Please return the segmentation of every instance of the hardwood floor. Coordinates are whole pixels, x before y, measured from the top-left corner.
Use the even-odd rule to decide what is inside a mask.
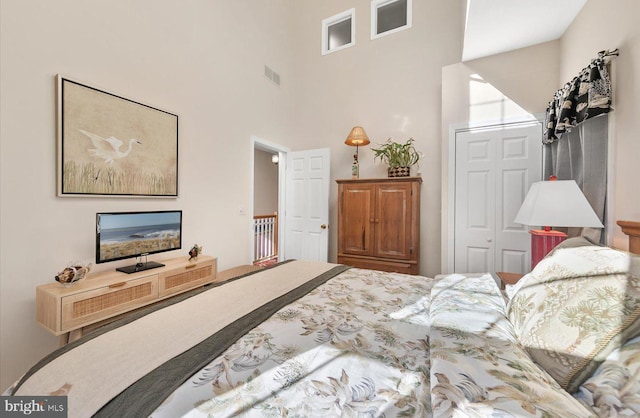
[[[258,270],[262,269],[262,266],[252,265],[241,265],[225,270],[221,271],[217,273],[217,281],[225,281],[244,274]]]

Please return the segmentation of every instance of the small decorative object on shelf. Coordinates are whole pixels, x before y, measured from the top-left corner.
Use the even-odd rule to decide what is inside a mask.
[[[393,142],[390,138],[378,148],[371,148],[375,154],[374,161],[378,158],[388,165],[388,177],[406,177],[410,176],[410,167],[418,163],[423,154],[416,150],[413,144],[414,139],[410,138],[403,144]]]
[[[71,265],[66,267],[54,277],[57,282],[66,287],[73,285],[76,282],[84,278],[91,268],[92,264],[90,263],[83,265],[76,263],[71,263]]]
[[[358,179],[359,177],[359,169],[358,154],[354,154],[354,160],[352,164],[352,178],[354,179]]]
[[[399,167],[389,167],[388,170],[388,177],[409,177],[410,175],[410,167],[408,166],[403,166]]]
[[[188,253],[190,257],[189,260],[191,260],[198,257],[201,254],[202,250],[202,246],[197,245],[199,244],[194,244],[192,248],[188,251],[190,252]]]

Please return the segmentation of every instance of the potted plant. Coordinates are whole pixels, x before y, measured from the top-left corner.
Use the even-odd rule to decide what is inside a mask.
[[[414,139],[410,138],[403,144],[395,142],[389,138],[385,143],[380,145],[379,148],[371,148],[375,154],[374,161],[378,158],[388,165],[388,177],[405,177],[410,175],[410,167],[418,163],[423,154],[416,150],[413,144]]]

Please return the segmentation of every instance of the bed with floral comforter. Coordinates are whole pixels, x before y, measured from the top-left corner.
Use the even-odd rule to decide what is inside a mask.
[[[424,277],[357,269],[350,269],[281,310],[237,341],[221,356],[210,363],[186,382],[154,413],[153,417],[198,416],[224,417],[239,414],[250,416],[326,417],[341,416],[426,416],[430,413],[429,378],[429,300],[433,281]]]
[[[581,417],[638,416],[640,412],[640,285],[636,275],[638,257],[603,247],[565,245],[546,258],[505,297],[490,274],[448,274],[431,278],[367,270],[326,268],[334,272],[271,311],[239,334],[220,334],[207,340],[223,340],[223,347],[198,346],[195,370],[177,372],[172,358],[144,377],[130,387],[93,412],[98,416],[209,417],[242,416],[269,417],[451,417]],[[248,285],[254,292],[258,284],[277,279],[279,271],[296,270],[289,262],[218,287]],[[106,385],[97,380],[96,392]]]

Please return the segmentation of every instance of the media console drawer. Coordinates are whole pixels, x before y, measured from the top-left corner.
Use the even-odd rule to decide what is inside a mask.
[[[159,293],[160,297],[168,296],[180,293],[205,284],[211,282],[212,275],[215,275],[215,265],[212,263],[201,263],[186,266],[162,273],[159,280]]]
[[[90,274],[83,280],[69,287],[64,287],[58,283],[50,283],[36,287],[36,321],[54,335],[61,335],[139,308],[215,281],[217,269],[217,261],[214,257],[200,255],[197,260],[189,261],[187,256],[161,261],[166,266],[130,274],[114,271],[109,271]]]
[[[61,317],[61,330],[69,330],[125,312],[138,307],[143,304],[157,300],[158,296],[158,274],[136,279],[124,281],[107,286],[72,295],[62,297],[61,306],[62,310]]]

